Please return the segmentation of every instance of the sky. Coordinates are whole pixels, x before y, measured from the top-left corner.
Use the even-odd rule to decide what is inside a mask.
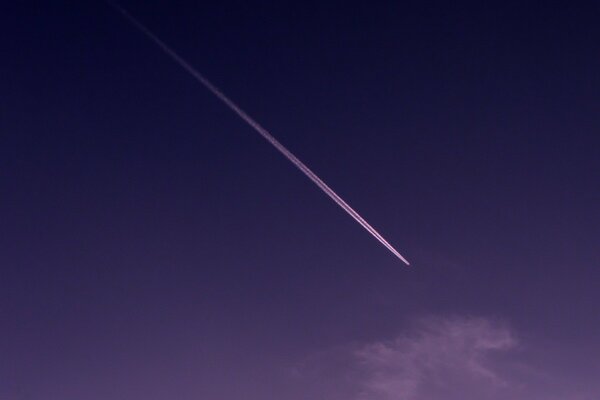
[[[598,6],[576,2],[553,5],[540,2],[241,2],[184,2],[122,0],[121,4],[220,88],[319,175],[412,263],[406,267],[329,199],[277,151],[104,2],[21,2],[3,5],[0,15],[0,368],[0,400],[136,400],[189,399],[232,400],[592,400],[600,398],[600,242],[600,74]]]

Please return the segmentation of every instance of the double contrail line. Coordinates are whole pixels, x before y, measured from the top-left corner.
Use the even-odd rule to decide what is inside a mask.
[[[309,168],[284,146],[271,134],[230,99],[226,95],[153,33],[144,25],[123,8],[114,2],[108,1],[110,5],[122,14],[125,18],[150,39],[162,50],[219,99],[270,143],[336,203],[345,211],[386,248],[407,265],[410,265],[408,261],[386,240],[363,218]]]

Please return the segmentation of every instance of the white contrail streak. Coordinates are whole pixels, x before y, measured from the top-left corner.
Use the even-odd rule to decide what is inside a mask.
[[[310,169],[275,138],[264,128],[224,94],[221,90],[214,85],[199,72],[135,18],[124,9],[115,3],[109,2],[109,4],[115,8],[127,18],[132,24],[149,38],[168,55],[224,103],[242,119],[258,132],[261,136],[269,142],[322,190],[326,194],[384,246],[407,265],[410,265],[408,261],[363,218],[325,183]]]

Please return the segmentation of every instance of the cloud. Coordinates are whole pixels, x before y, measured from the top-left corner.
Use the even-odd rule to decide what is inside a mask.
[[[355,354],[362,376],[358,398],[362,400],[405,400],[465,398],[465,389],[483,396],[487,396],[507,385],[498,368],[499,361],[493,356],[516,348],[517,340],[508,327],[497,322],[480,318],[428,318],[418,321],[413,328],[392,340],[372,343],[356,350]]]
[[[523,339],[507,324],[493,318],[454,317],[429,317],[416,320],[391,339],[351,345],[343,345],[311,355],[295,369],[295,377],[304,394],[301,398],[336,400],[571,400],[585,400],[600,399],[600,389],[597,379],[600,363],[594,362],[594,355],[599,351],[593,343],[565,344],[529,334]]]

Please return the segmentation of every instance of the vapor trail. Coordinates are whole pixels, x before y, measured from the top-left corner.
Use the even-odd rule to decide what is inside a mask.
[[[261,136],[269,142],[322,190],[326,194],[353,218],[385,247],[407,265],[410,265],[408,261],[387,241],[365,220],[310,169],[284,146],[264,128],[224,94],[221,90],[214,85],[145,26],[120,6],[110,1],[109,4],[123,14],[125,18],[150,39],[168,55],[224,103],[242,119],[258,132]]]

